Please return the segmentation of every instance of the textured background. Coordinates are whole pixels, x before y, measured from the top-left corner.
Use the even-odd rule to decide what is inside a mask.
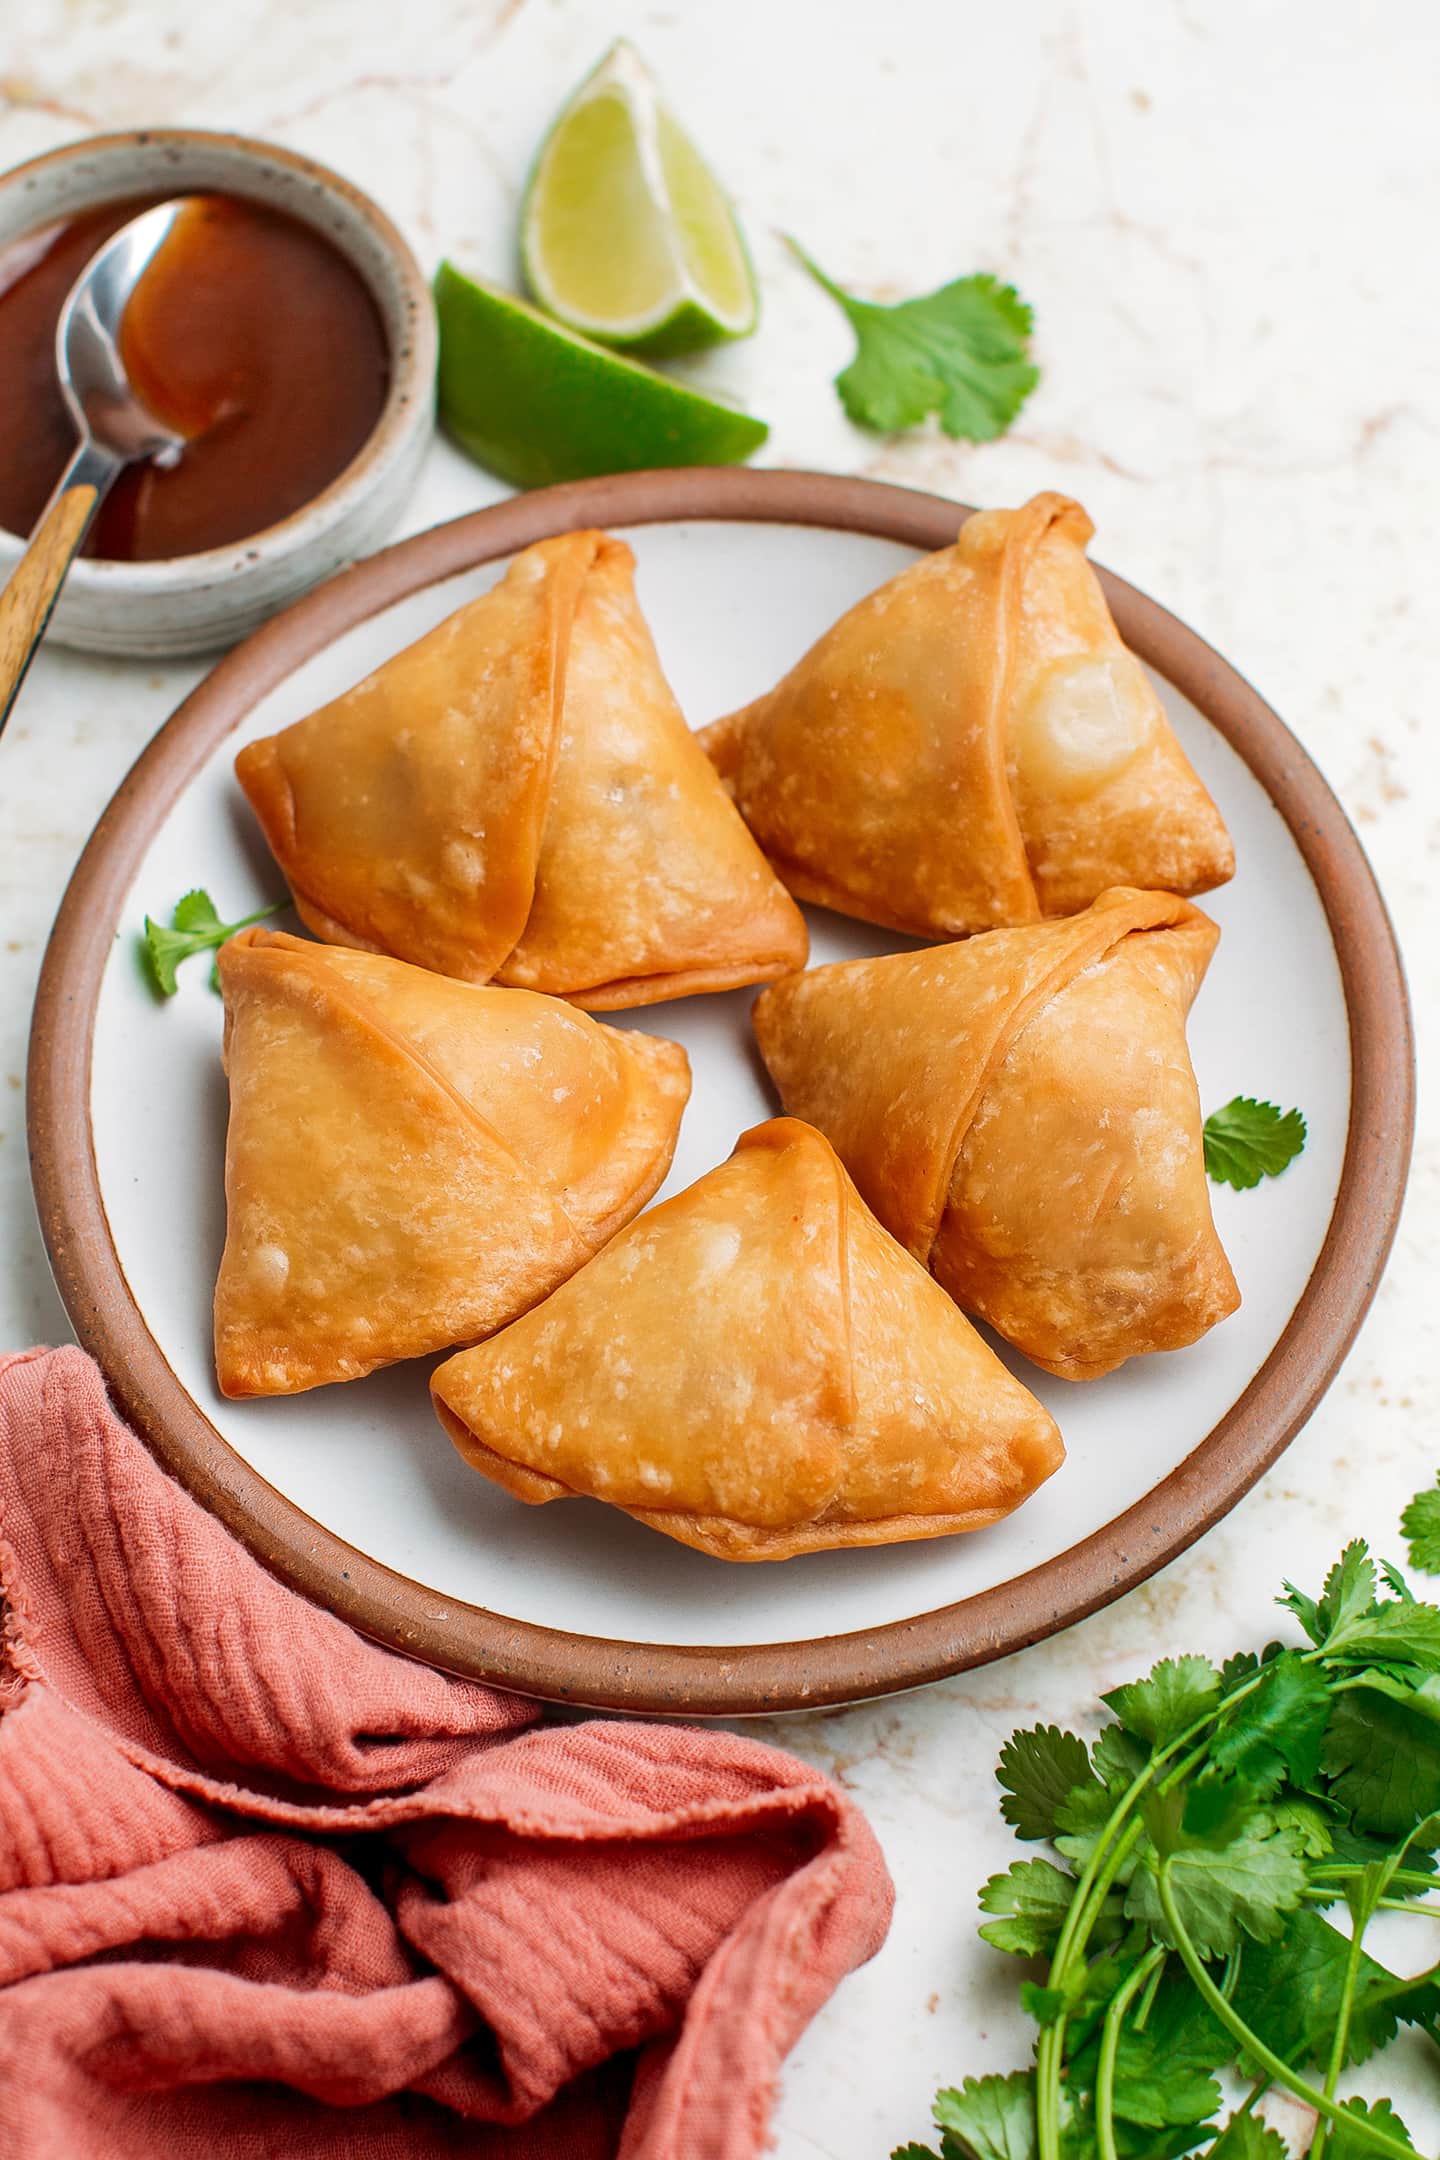
[[[1433,130],[1440,22],[1428,0],[1360,12],[1335,0],[1131,0],[979,7],[970,0],[671,0],[227,0],[0,0],[0,166],[103,127],[196,124],[254,130],[329,162],[375,193],[429,262],[448,250],[482,272],[509,279],[515,208],[530,154],[557,103],[618,31],[637,41],[739,200],[765,293],[759,337],[697,366],[774,423],[766,461],[863,472],[991,505],[1052,485],[1080,494],[1097,521],[1097,556],[1170,605],[1237,663],[1296,729],[1338,789],[1376,863],[1409,954],[1423,1065],[1435,1036],[1440,817],[1433,724],[1440,505],[1440,159]],[[1440,1460],[1435,1249],[1440,1223],[1436,1119],[1424,1085],[1411,1198],[1388,1279],[1339,1383],[1280,1465],[1222,1527],[1156,1582],[1060,1640],[978,1674],[881,1707],[784,1722],[770,1734],[840,1775],[872,1814],[900,1886],[895,1930],[879,1960],[847,1983],[795,2056],[779,2116],[782,2160],[877,2160],[924,2127],[934,2084],[1022,2059],[1010,1969],[973,1938],[975,1888],[1008,1855],[989,1768],[1015,1723],[1088,1718],[1094,1696],[1161,1653],[1264,1641],[1280,1576],[1316,1577],[1345,1536],[1359,1530],[1394,1552],[1397,1509]],[[200,671],[42,655],[0,754],[0,1343],[67,1335],[33,1225],[24,1160],[22,1074],[29,1003],[45,937],[68,872],[95,816],[135,755]],[[848,352],[845,327],[781,249],[780,230],[796,230],[831,272],[883,298],[981,267],[1011,276],[1035,306],[1044,382],[1007,442],[974,450],[924,433],[890,445],[850,431],[827,385]],[[440,446],[406,523],[413,528],[495,498],[499,488]],[[1421,2149],[1435,2149],[1440,2105],[1400,2067],[1392,2082]],[[1413,1940],[1391,1954],[1414,1970],[1436,1951]]]

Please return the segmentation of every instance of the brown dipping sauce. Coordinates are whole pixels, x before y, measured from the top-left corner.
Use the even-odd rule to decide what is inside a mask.
[[[360,451],[379,419],[390,381],[388,347],[376,304],[359,274],[321,234],[284,213],[235,197],[213,195],[183,213],[142,278],[125,312],[120,349],[133,386],[155,415],[190,438],[173,469],[138,463],[119,476],[87,538],[84,553],[121,561],[187,556],[253,536],[297,511],[329,485]],[[70,287],[102,242],[159,197],[112,204],[24,237],[0,252],[0,526],[22,536],[34,526],[74,447],[74,433],[58,384],[54,355],[55,325]]]

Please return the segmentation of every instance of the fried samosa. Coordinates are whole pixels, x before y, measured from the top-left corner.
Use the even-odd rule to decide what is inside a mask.
[[[1119,637],[1085,549],[1094,527],[1078,503],[1047,493],[1015,511],[987,511],[968,518],[955,545],[920,560],[842,616],[774,690],[700,734],[744,818],[793,894],[848,914],[920,936],[952,936],[1077,912],[1116,884],[1195,894],[1233,875],[1233,849],[1218,810],[1183,754],[1151,682]]]
[[[875,1214],[967,1312],[980,1316],[1042,1368],[1072,1380],[1100,1376],[1135,1354],[1190,1345],[1238,1306],[1239,1293],[1213,1224],[1204,1163],[1200,1105],[1184,1022],[1219,936],[1210,918],[1177,897],[1117,889],[1068,920],[983,934],[962,943],[819,968],[772,985],[754,1004],[754,1032],[786,1109],[825,1131]]]
[[[220,951],[230,1109],[226,1156],[227,1233],[214,1302],[218,1384],[227,1396],[292,1393],[491,1334],[549,1294],[645,1205],[668,1171],[689,1086],[688,1059],[675,1043],[602,1025],[563,1003],[529,993],[465,985],[392,960],[252,928],[233,937]]]
[[[578,532],[532,546],[515,558],[502,581],[328,706],[238,753],[236,771],[309,928],[331,943],[384,953],[475,983],[498,982],[565,997],[585,1009],[610,1009],[768,980],[806,961],[805,923],[736,812],[671,694],[634,592],[631,550],[600,532]]]
[[[1059,1465],[1064,1451],[1054,1422],[863,1204],[827,1141],[806,1125],[780,1118],[745,1134],[728,1161],[633,1224],[547,1301],[490,1342],[446,1360],[431,1378],[436,1411],[461,1452],[481,1472],[527,1503],[590,1495],[699,1550],[727,1560],[783,1559],[807,1551],[928,1538],[981,1527],[1012,1511]]]

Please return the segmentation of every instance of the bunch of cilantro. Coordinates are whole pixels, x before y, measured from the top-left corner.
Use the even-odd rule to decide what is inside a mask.
[[[1317,2113],[1309,2160],[1358,2160],[1417,2151],[1389,2100],[1338,2099],[1340,2075],[1387,2046],[1402,2023],[1420,2028],[1440,2047],[1440,1962],[1408,1979],[1390,1972],[1364,1949],[1367,1926],[1379,1911],[1440,1916],[1440,1608],[1415,1598],[1401,1573],[1354,1542],[1331,1570],[1318,1600],[1287,1584],[1280,1601],[1298,1621],[1306,1642],[1235,1655],[1218,1671],[1203,1657],[1172,1658],[1104,1699],[1113,1716],[1092,1744],[1049,1725],[1015,1733],[999,1758],[1003,1814],[1022,1840],[1049,1845],[1056,1857],[1027,1857],[984,1885],[982,1937],[1032,1964],[1020,1997],[1039,2028],[1032,2069],[969,2080],[935,2099],[940,2160],[1162,2160],[1204,2148],[1208,2160],[1286,2160],[1287,2146],[1256,2109],[1271,2089],[1284,2089]],[[1417,1496],[1403,1517],[1413,1567],[1440,1574],[1440,1489]],[[1222,2125],[1220,2070],[1247,2088]],[[935,2160],[933,2147],[905,2145],[893,2160]]]

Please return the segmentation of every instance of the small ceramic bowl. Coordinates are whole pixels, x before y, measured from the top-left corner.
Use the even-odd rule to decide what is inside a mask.
[[[55,641],[84,651],[177,656],[237,641],[276,610],[388,535],[412,487],[433,428],[437,334],[429,287],[406,241],[372,201],[333,172],[277,146],[224,133],[186,130],[143,130],[89,138],[0,174],[0,247],[39,227],[128,196],[224,191],[282,209],[324,234],[362,276],[379,309],[391,352],[391,383],[378,423],[359,454],[324,491],[288,518],[235,544],[183,557],[134,563],[81,559],[70,570],[46,635]],[[0,584],[20,558],[25,538],[0,531]]]

